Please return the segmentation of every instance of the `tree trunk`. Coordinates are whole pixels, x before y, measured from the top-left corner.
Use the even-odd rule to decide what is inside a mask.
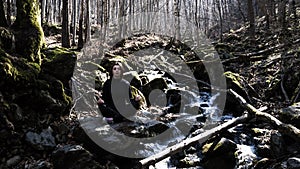
[[[11,24],[11,0],[7,0],[7,23],[9,27]]]
[[[73,0],[73,4],[72,17],[72,36],[73,34],[72,39],[72,46],[75,46],[76,44],[76,40],[75,42],[76,36],[76,15],[77,5],[76,0]]]
[[[90,0],[86,0],[86,13],[85,22],[86,30],[86,34],[85,38],[86,36],[85,42],[86,42],[90,41],[91,37],[91,30],[90,15]]]
[[[17,0],[17,15],[16,20],[13,25],[13,29],[14,29],[16,33],[15,36],[15,42],[16,52],[30,61],[35,62],[39,64],[41,64],[41,58],[40,51],[44,44],[44,34],[41,25],[39,21],[39,1],[37,0]]]
[[[45,10],[45,0],[40,0],[41,10],[41,24],[45,23],[44,22]]]
[[[81,6],[80,4],[81,8],[80,6],[81,9],[79,21],[79,27],[78,42],[78,49],[82,49],[84,44],[83,39],[83,23],[84,7],[84,0],[81,0]]]
[[[286,0],[281,0],[278,5],[279,5],[278,8],[279,15],[278,17],[278,21],[281,26],[283,30],[286,30],[286,24],[287,26],[286,21],[286,2],[287,4]]]
[[[0,0],[0,26],[3,27],[7,27],[8,26],[7,21],[5,17],[4,4],[3,0]]]
[[[253,0],[247,0],[248,14],[249,27],[248,32],[249,30],[249,35],[253,38],[255,34],[255,19],[253,5]]]
[[[222,43],[223,41],[223,18],[222,14],[221,5],[219,1],[219,0],[216,1],[217,5],[216,3],[217,7],[219,16],[219,22],[220,26],[219,33],[219,38]]]
[[[70,48],[69,32],[69,28],[68,24],[69,26],[68,15],[68,0],[63,0],[63,6],[62,13],[63,17],[62,24],[62,47]]]

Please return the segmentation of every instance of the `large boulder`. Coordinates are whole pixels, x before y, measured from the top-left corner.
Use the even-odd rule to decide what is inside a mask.
[[[42,64],[41,69],[41,73],[45,76],[49,76],[49,75],[54,77],[61,81],[63,83],[64,87],[68,87],[69,85],[69,81],[73,75],[76,59],[76,54],[75,52],[68,49],[56,47],[57,48],[50,48],[43,52],[45,54],[46,58],[44,58]]]

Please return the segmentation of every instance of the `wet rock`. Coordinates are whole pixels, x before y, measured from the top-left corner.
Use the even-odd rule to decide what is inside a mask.
[[[18,155],[15,156],[7,160],[6,164],[8,167],[12,167],[17,165],[21,160],[21,157]]]
[[[22,167],[24,166],[25,169],[51,169],[53,168],[52,164],[48,161],[44,160],[39,160],[29,159],[29,161],[28,159]]]
[[[287,168],[290,169],[299,169],[300,167],[300,158],[294,157],[290,158],[287,160]]]
[[[271,138],[270,138],[272,154],[274,157],[278,157],[285,153],[286,151],[286,147],[283,137],[283,135],[277,131],[273,131],[271,134]]]
[[[162,91],[166,89],[167,89],[167,82],[162,78],[158,78],[151,80],[151,81],[143,86],[142,85],[141,91],[144,95],[146,99],[147,103],[147,105],[151,105],[149,98],[150,93],[155,89],[162,90]]]
[[[39,134],[35,133],[35,132],[30,131],[26,133],[26,141],[30,143],[35,149],[39,150],[43,150],[51,148],[54,148],[56,146],[55,139],[52,135],[52,129],[50,128],[46,129],[45,129]]]
[[[269,164],[273,162],[268,158],[264,158],[260,160],[255,164],[254,169],[258,169],[267,168],[267,167],[271,165]]]
[[[257,154],[262,157],[272,157],[272,151],[270,146],[266,144],[262,145],[257,145],[256,150]]]
[[[53,152],[52,156],[53,164],[54,168],[64,168],[83,169],[100,169],[104,168],[96,161],[95,162],[95,157],[88,151],[81,146],[79,145],[65,145],[63,146],[58,146],[56,150]]]
[[[202,151],[204,155],[203,162],[203,166],[208,169],[214,169],[218,168],[227,169],[231,169],[235,167],[236,163],[235,155],[234,154],[237,149],[237,145],[232,141],[228,139],[224,138],[220,138],[222,139],[216,141],[212,143],[208,143],[204,145]]]
[[[286,108],[283,108],[279,113],[279,118],[282,122],[291,124],[298,128],[300,128],[300,102],[299,102],[297,103],[296,103]]]

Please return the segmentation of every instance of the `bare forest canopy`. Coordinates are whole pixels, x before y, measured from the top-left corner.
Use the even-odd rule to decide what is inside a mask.
[[[202,167],[208,169],[223,168],[280,168],[294,164],[295,169],[300,167],[300,57],[300,0],[0,0],[0,162],[0,168],[113,168],[115,164],[122,169],[128,169],[137,164],[147,167],[168,156],[170,163],[177,168]],[[179,97],[169,97],[171,108],[148,106],[149,111],[142,111],[146,117],[158,117],[158,122],[150,125],[133,123],[112,124],[122,131],[127,132],[136,137],[151,137],[164,131],[175,121],[181,124],[192,121],[188,118],[181,121],[180,111],[177,101],[182,99],[186,110],[197,110],[197,125],[194,125],[188,137],[181,144],[167,143],[168,149],[162,151],[162,146],[151,145],[145,150],[161,152],[155,155],[140,161],[121,157],[107,151],[95,144],[83,129],[74,111],[74,105],[81,103],[73,96],[80,91],[85,91],[85,86],[77,92],[74,69],[82,55],[83,63],[80,67],[89,69],[78,73],[95,82],[95,77],[90,78],[90,67],[97,68],[96,87],[91,87],[90,94],[93,102],[95,90],[101,89],[100,84],[106,80],[111,62],[122,60],[129,71],[123,76],[131,77],[137,75],[143,77],[132,81],[145,97],[147,102],[151,103],[151,91],[158,89],[168,89],[170,95]],[[219,90],[207,75],[212,68],[206,69],[205,64],[213,65],[215,58],[205,54],[212,50],[217,52],[216,57],[224,69],[222,76],[226,82],[226,90]],[[190,67],[193,72],[181,71],[186,85],[192,81],[197,81],[196,90],[190,87],[184,88],[175,83],[176,79],[165,70],[181,69],[176,64],[177,59]],[[215,124],[225,122],[217,127],[205,125],[211,121],[206,118],[220,113],[215,96],[208,93],[213,87],[226,96],[223,115]],[[137,34],[127,37],[127,33],[147,26],[152,27],[158,26],[166,31],[171,27],[176,36],[161,35],[150,32]],[[196,51],[189,43],[198,38],[199,33],[205,33],[205,42],[209,41],[211,48],[207,49],[205,45],[198,45],[205,59],[196,57]],[[99,50],[99,44],[110,47],[101,63],[90,61],[95,56],[98,60],[99,53],[83,55],[85,51]],[[121,38],[114,46],[108,43],[104,44],[96,37],[100,35],[112,40],[116,33]],[[167,17],[159,17],[159,22],[145,19],[142,14],[165,14],[176,20],[171,20]],[[102,136],[112,136],[110,130],[106,130],[106,124],[100,130],[96,124],[90,128],[96,135],[104,131]],[[116,139],[108,141],[114,146],[126,147],[123,140]],[[192,34],[181,39],[177,35],[193,26]],[[246,157],[241,147],[257,150]],[[151,69],[154,57],[160,67]],[[150,71],[141,69],[148,64]],[[198,98],[198,93],[203,94],[203,100]],[[96,43],[85,48],[90,41]],[[203,140],[203,145],[193,144]],[[77,88],[82,86],[77,82]],[[95,107],[94,103],[88,106]],[[188,158],[194,156],[195,160]]]
[[[125,19],[138,13],[149,12],[161,12],[170,14],[181,17],[193,23],[210,38],[214,39],[223,40],[223,33],[229,32],[238,28],[242,25],[248,25],[249,35],[254,34],[258,19],[261,18],[265,21],[265,28],[268,29],[271,27],[284,28],[287,22],[292,22],[297,20],[296,7],[299,6],[299,0],[285,0],[281,1],[277,0],[191,0],[61,0],[38,0],[40,19],[44,25],[55,25],[62,26],[62,35],[61,43],[63,47],[77,46],[80,50],[86,41],[89,41],[94,29],[102,29],[111,21],[122,18]],[[0,26],[7,26],[12,25],[15,20],[17,15],[16,0],[1,0],[0,10],[1,14],[0,22]],[[292,20],[287,20],[286,16],[293,15]],[[132,24],[139,24],[138,21]]]

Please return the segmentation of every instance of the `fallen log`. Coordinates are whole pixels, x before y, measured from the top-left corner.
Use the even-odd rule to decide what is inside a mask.
[[[292,125],[283,123],[272,115],[260,111],[250,104],[246,102],[244,98],[231,89],[229,89],[228,93],[232,94],[247,112],[241,116],[224,123],[216,127],[206,131],[193,137],[186,139],[181,142],[162,151],[152,156],[146,158],[142,160],[140,160],[136,167],[136,168],[140,169],[144,169],[164,159],[185,149],[197,142],[201,144],[214,135],[216,135],[223,131],[228,129],[238,124],[243,123],[254,118],[261,120],[266,121],[274,126],[278,128],[279,131],[293,138],[299,142],[300,140],[300,130]]]
[[[187,148],[197,142],[201,144],[211,137],[211,136],[215,135],[236,125],[244,122],[250,119],[247,113],[237,118],[233,119],[218,126],[193,137],[186,139],[181,142],[162,151],[154,155],[139,161],[137,168],[142,169],[147,168],[151,165],[153,165],[158,162],[162,160]]]

